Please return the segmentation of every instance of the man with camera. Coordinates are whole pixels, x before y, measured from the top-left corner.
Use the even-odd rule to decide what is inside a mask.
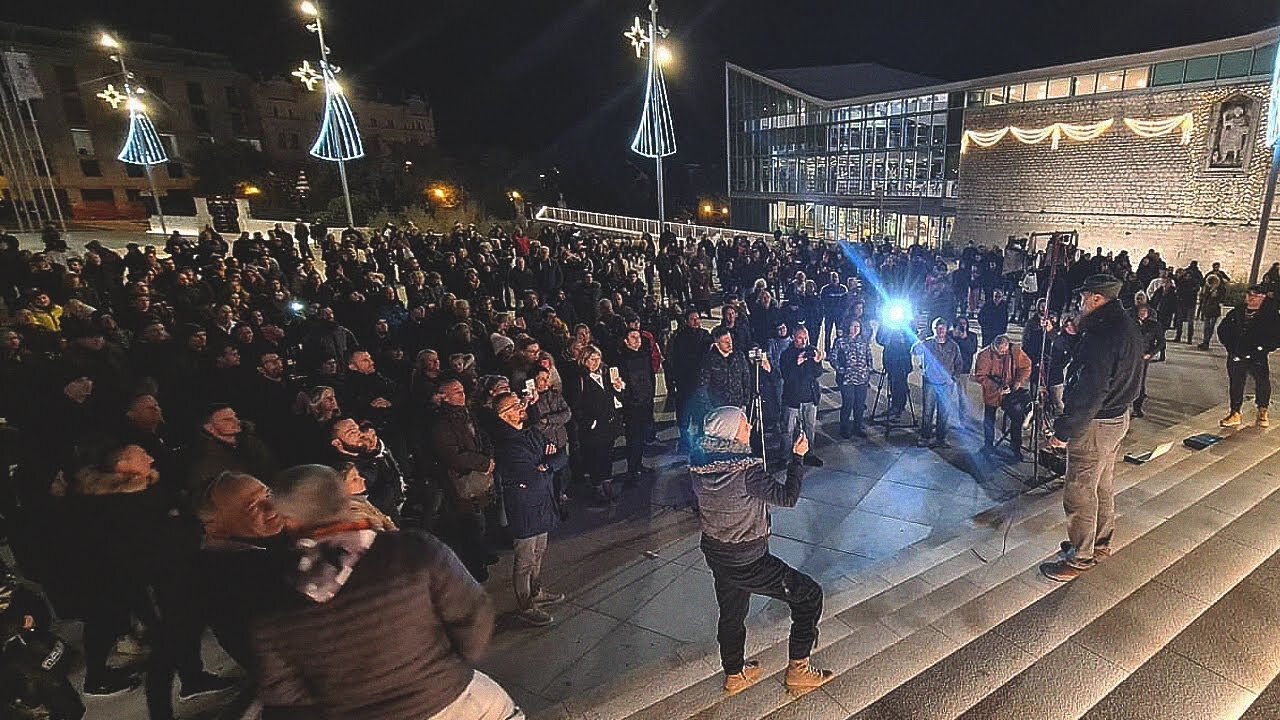
[[[698,384],[699,394],[704,396],[707,408],[730,406],[745,408],[751,403],[755,393],[755,363],[765,372],[771,372],[771,366],[762,352],[757,349],[738,348],[735,344],[735,339],[731,329],[722,325],[713,330],[711,347],[706,352],[699,369]],[[692,417],[700,417],[695,412]]]
[[[1068,541],[1062,544],[1062,560],[1041,565],[1042,574],[1053,580],[1067,583],[1093,567],[1099,558],[1109,557],[1115,522],[1113,472],[1120,444],[1128,429],[1130,406],[1138,396],[1142,373],[1143,342],[1137,326],[1117,301],[1123,283],[1109,274],[1090,275],[1076,291],[1080,297],[1080,314],[1077,321],[1079,339],[1067,369],[1062,413],[1056,418],[1050,448],[1066,448],[1067,460],[1063,502],[1068,522]]]
[[[1031,359],[1021,348],[1012,344],[1008,335],[998,335],[990,345],[982,350],[977,356],[975,374],[981,386],[984,406],[983,431],[984,435],[984,452],[994,451],[994,432],[997,409],[1003,409],[1009,425],[1010,452],[1014,460],[1020,463],[1024,461],[1021,449],[1022,443],[1022,427],[1025,420],[1030,393],[1027,388],[1031,372]]]
[[[822,349],[809,344],[809,329],[802,325],[793,334],[791,347],[782,353],[779,363],[783,386],[782,393],[782,405],[784,432],[781,442],[784,446],[795,437],[797,423],[804,437],[816,437],[817,407],[820,397],[819,378],[823,372],[822,364],[826,356]],[[810,450],[803,457],[804,464],[820,468],[824,462]]]

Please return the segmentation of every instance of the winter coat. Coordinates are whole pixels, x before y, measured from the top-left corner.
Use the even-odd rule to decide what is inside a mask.
[[[610,381],[609,368],[602,364],[599,369],[600,379],[599,383],[583,370],[565,378],[565,396],[577,424],[579,435],[585,444],[588,440],[607,443],[611,446],[621,426],[621,396],[614,389]]]
[[[1081,436],[1090,420],[1120,417],[1127,412],[1139,393],[1143,368],[1142,341],[1137,326],[1117,301],[1111,301],[1082,318],[1078,325],[1078,341],[1066,371],[1063,412],[1055,421],[1055,436],[1063,441]]]
[[[708,404],[708,409],[723,406],[733,406],[745,408],[751,401],[754,394],[753,370],[745,352],[736,348],[728,357],[723,356],[717,347],[713,347],[705,351],[699,372],[698,387],[700,392],[706,392]]]
[[[223,471],[243,472],[265,481],[270,480],[280,468],[271,451],[254,433],[250,423],[245,422],[234,446],[214,438],[202,429],[184,452],[181,460],[186,470],[187,489],[189,497],[196,501],[203,496],[205,488]]]
[[[702,328],[693,329],[683,325],[672,337],[668,345],[668,354],[671,370],[669,376],[679,393],[687,397],[694,391],[701,363],[711,343],[710,333]]]
[[[431,440],[437,459],[445,470],[456,477],[475,471],[484,472],[488,470],[490,462],[493,458],[493,448],[487,437],[482,434],[467,408],[442,403],[433,428]]]
[[[1166,346],[1165,329],[1156,319],[1149,317],[1144,321],[1137,321],[1142,340],[1142,354],[1154,356],[1162,352]]]
[[[547,440],[561,450],[565,450],[568,443],[568,425],[572,418],[572,410],[566,401],[562,392],[553,387],[544,392],[539,393],[539,398],[535,406],[537,413],[536,427],[546,436]]]
[[[843,334],[835,343],[832,361],[835,371],[836,386],[853,385],[868,385],[873,364],[869,342],[861,335],[851,338]]]
[[[1222,314],[1222,305],[1226,296],[1226,287],[1223,281],[1211,282],[1207,281],[1201,291],[1199,301],[1199,315],[1201,320],[1219,319]]]
[[[977,353],[974,376],[981,385],[984,405],[988,407],[999,407],[1006,396],[1002,390],[1016,385],[1020,388],[1026,389],[1031,375],[1031,359],[1021,348],[1010,343],[1008,351],[1002,356],[997,353],[992,345]]]
[[[803,466],[793,458],[788,467],[785,484],[777,483],[765,467],[763,460],[750,456],[750,448],[711,438],[705,438],[691,460],[692,486],[697,497],[702,534],[702,549],[709,560],[730,565],[746,565],[767,554],[771,523],[769,506],[794,507],[800,497]]]
[[[362,530],[323,537],[315,551],[337,546],[308,563],[312,573],[332,572],[334,562],[351,569],[324,583],[327,592],[318,599],[305,592],[309,576],[295,569],[282,576],[254,620],[251,635],[258,672],[258,695],[267,718],[274,712],[323,720],[396,720],[432,717],[462,695],[490,642],[495,617],[491,600],[444,544],[429,536],[408,531],[385,533]],[[361,544],[350,547],[353,535]]]
[[[923,382],[933,384],[951,384],[962,370],[959,346],[953,342],[940,343],[932,336],[916,343],[912,348],[912,356],[920,358]]]
[[[623,345],[619,351],[619,371],[625,386],[621,397],[625,412],[629,414],[633,412],[641,415],[648,414],[652,419],[653,407],[656,390],[656,376],[652,368],[650,349],[643,344],[639,350],[633,351]]]
[[[500,420],[494,431],[496,469],[511,534],[516,539],[530,538],[553,530],[558,526],[559,512],[552,479],[555,473],[568,465],[568,457],[562,452],[546,455],[546,447],[550,441],[544,434],[535,428],[517,429]],[[538,465],[544,466],[547,470],[539,470]]]
[[[782,405],[789,408],[798,408],[803,404],[816,404],[820,398],[818,379],[824,372],[822,364],[812,357],[817,351],[816,347],[811,346],[801,349],[793,345],[780,356],[778,368],[783,378]],[[801,353],[808,353],[810,357],[800,363]]]
[[[1265,362],[1266,355],[1280,346],[1280,315],[1264,304],[1264,308],[1252,313],[1242,306],[1231,309],[1218,327],[1218,337],[1226,349],[1230,359],[1259,361]]]

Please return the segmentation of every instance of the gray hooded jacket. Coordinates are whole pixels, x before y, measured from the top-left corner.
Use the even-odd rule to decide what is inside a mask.
[[[701,450],[694,459],[697,464],[690,466],[694,491],[698,499],[702,533],[701,546],[709,562],[738,566],[752,563],[767,553],[770,530],[769,506],[794,507],[800,495],[803,465],[793,456],[787,470],[785,483],[779,483],[768,473],[762,460],[751,456],[749,447],[708,437],[703,439]]]

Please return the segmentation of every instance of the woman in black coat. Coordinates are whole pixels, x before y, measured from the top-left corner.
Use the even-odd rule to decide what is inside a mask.
[[[606,502],[616,500],[619,494],[612,484],[612,452],[621,424],[621,394],[626,387],[616,368],[604,367],[600,348],[589,346],[580,354],[578,372],[565,379],[565,391],[578,431],[578,454],[582,474],[590,481],[596,492],[597,499]]]
[[[627,484],[635,484],[639,479],[640,473],[649,471],[642,464],[642,454],[653,424],[656,377],[653,367],[653,355],[649,342],[638,329],[629,329],[622,340],[618,355],[620,375],[624,385],[622,398],[626,440]]]

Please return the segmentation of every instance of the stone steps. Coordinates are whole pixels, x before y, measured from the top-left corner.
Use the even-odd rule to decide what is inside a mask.
[[[1102,576],[1125,556],[1125,545],[1155,533],[1153,540],[1174,535],[1160,516],[1143,508],[1150,503],[1167,510],[1182,502],[1183,510],[1171,513],[1180,525],[1173,526],[1183,538],[1176,549],[1157,555],[1153,563],[1173,564],[1180,553],[1192,551],[1203,526],[1203,508],[1197,501],[1276,452],[1274,445],[1257,442],[1237,448],[1209,472],[1200,471],[1119,518],[1116,556],[1081,580],[1062,587],[1041,578],[1037,565],[1050,557],[1065,529],[1049,529],[1041,543],[1028,545],[1002,557],[1001,582],[965,601],[972,590],[963,588],[956,609],[940,616],[858,665],[846,668],[833,661],[843,640],[815,658],[841,674],[822,689],[798,699],[780,713],[764,714],[768,718],[815,716],[809,706],[822,705],[826,700],[810,698],[823,693],[846,710],[845,716],[867,710],[865,717],[955,717],[1003,682],[995,679],[1012,677],[1123,598],[1110,595],[1115,587],[1100,588]],[[1223,513],[1224,521],[1203,535],[1211,535],[1231,518]],[[1199,494],[1181,491],[1183,487],[1199,488]],[[1256,491],[1256,483],[1240,480]]]
[[[847,590],[829,595],[816,660],[838,671],[869,663],[885,663],[880,652],[893,647],[893,655],[912,654],[917,673],[1031,603],[1052,588],[1040,585],[1034,570],[1066,534],[1057,493],[1019,497],[1002,522],[974,529],[936,547],[915,546],[874,567]],[[750,630],[748,653],[756,653],[770,677],[737,697],[724,699],[715,646],[685,657],[686,662],[638,673],[548,709],[537,717],[643,718],[694,717],[760,717],[781,709],[771,717],[821,717],[838,705],[828,693],[811,693],[793,704],[779,680],[785,659],[786,623],[775,617]],[[1153,528],[1220,486],[1208,476],[1228,478],[1271,453],[1256,444],[1230,440],[1206,451],[1192,452],[1179,445],[1183,436],[1212,429],[1224,410],[1215,408],[1167,430],[1162,436],[1177,443],[1169,453],[1142,466],[1123,465],[1117,468],[1118,512],[1123,515],[1118,543]],[[1203,472],[1230,457],[1224,473]],[[896,683],[883,686],[881,694],[891,691]],[[994,605],[987,600],[995,596],[1002,602]],[[880,696],[873,693],[863,705]]]

